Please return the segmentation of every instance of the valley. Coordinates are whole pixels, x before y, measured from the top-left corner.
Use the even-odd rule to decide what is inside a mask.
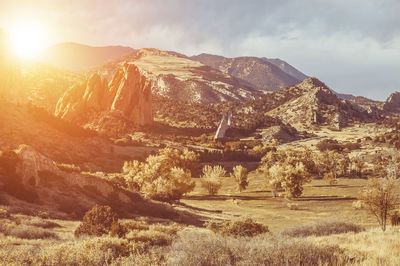
[[[0,143],[0,261],[8,265],[286,265],[381,265],[396,265],[400,261],[393,251],[399,245],[400,203],[399,193],[400,161],[398,154],[400,146],[400,98],[395,91],[385,102],[337,93],[317,78],[307,76],[283,60],[253,57],[226,57],[208,54],[193,56],[151,48],[134,49],[120,46],[94,47],[65,43],[49,49],[40,63],[32,63],[19,68],[8,62],[0,66]],[[211,246],[217,250],[218,255],[208,256]],[[87,55],[73,59],[68,54]],[[386,205],[376,205],[383,196]],[[382,241],[388,251],[383,251],[379,246]],[[362,245],[355,245],[361,238],[366,242]],[[378,213],[385,207],[385,217]],[[198,245],[199,257],[192,243]]]

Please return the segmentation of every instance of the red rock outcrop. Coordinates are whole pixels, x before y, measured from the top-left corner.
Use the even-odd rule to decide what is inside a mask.
[[[98,74],[94,74],[83,84],[76,85],[68,90],[59,100],[56,107],[55,115],[68,120],[76,122],[81,125],[90,127],[107,134],[106,127],[111,124],[118,124],[144,126],[152,123],[153,119],[151,104],[151,81],[148,80],[139,68],[132,64],[125,63],[122,67],[117,70],[109,84]],[[116,119],[120,121],[108,121]]]

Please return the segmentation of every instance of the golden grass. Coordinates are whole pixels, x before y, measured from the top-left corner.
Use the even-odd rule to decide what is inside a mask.
[[[337,245],[346,250],[346,253],[353,257],[363,258],[363,261],[355,264],[364,265],[400,265],[400,258],[399,254],[400,248],[400,227],[393,227],[384,233],[378,228],[371,229],[367,231],[356,234],[352,233],[319,237],[308,237],[309,240],[318,245],[322,245],[326,243]]]

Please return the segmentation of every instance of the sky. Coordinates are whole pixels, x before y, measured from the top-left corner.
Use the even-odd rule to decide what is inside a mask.
[[[92,45],[125,45],[135,48],[150,47],[176,51],[189,55],[208,53],[223,55],[228,57],[243,56],[253,56],[273,58],[279,58],[286,61],[308,75],[317,77],[338,92],[360,95],[375,99],[384,99],[392,92],[400,89],[400,0],[287,0],[283,1],[269,0],[92,0],[0,0],[0,27],[11,29],[15,23],[40,24],[44,30],[41,35],[43,45],[50,45],[61,42],[75,42]]]

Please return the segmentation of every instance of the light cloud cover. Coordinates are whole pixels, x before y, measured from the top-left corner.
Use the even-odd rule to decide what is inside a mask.
[[[71,41],[95,45],[121,44],[136,48],[153,47],[181,52],[190,55],[204,52],[232,56],[248,55],[283,59],[307,74],[317,77],[339,92],[356,94],[378,99],[385,99],[391,91],[400,90],[400,23],[398,17],[400,9],[400,0],[338,0],[334,1],[318,0],[288,0],[284,1],[268,0],[251,0],[247,1],[235,0],[118,0],[96,1],[55,0],[17,1],[0,0],[0,25],[7,25],[8,21],[21,17],[31,16],[39,19],[48,26],[49,43]]]

